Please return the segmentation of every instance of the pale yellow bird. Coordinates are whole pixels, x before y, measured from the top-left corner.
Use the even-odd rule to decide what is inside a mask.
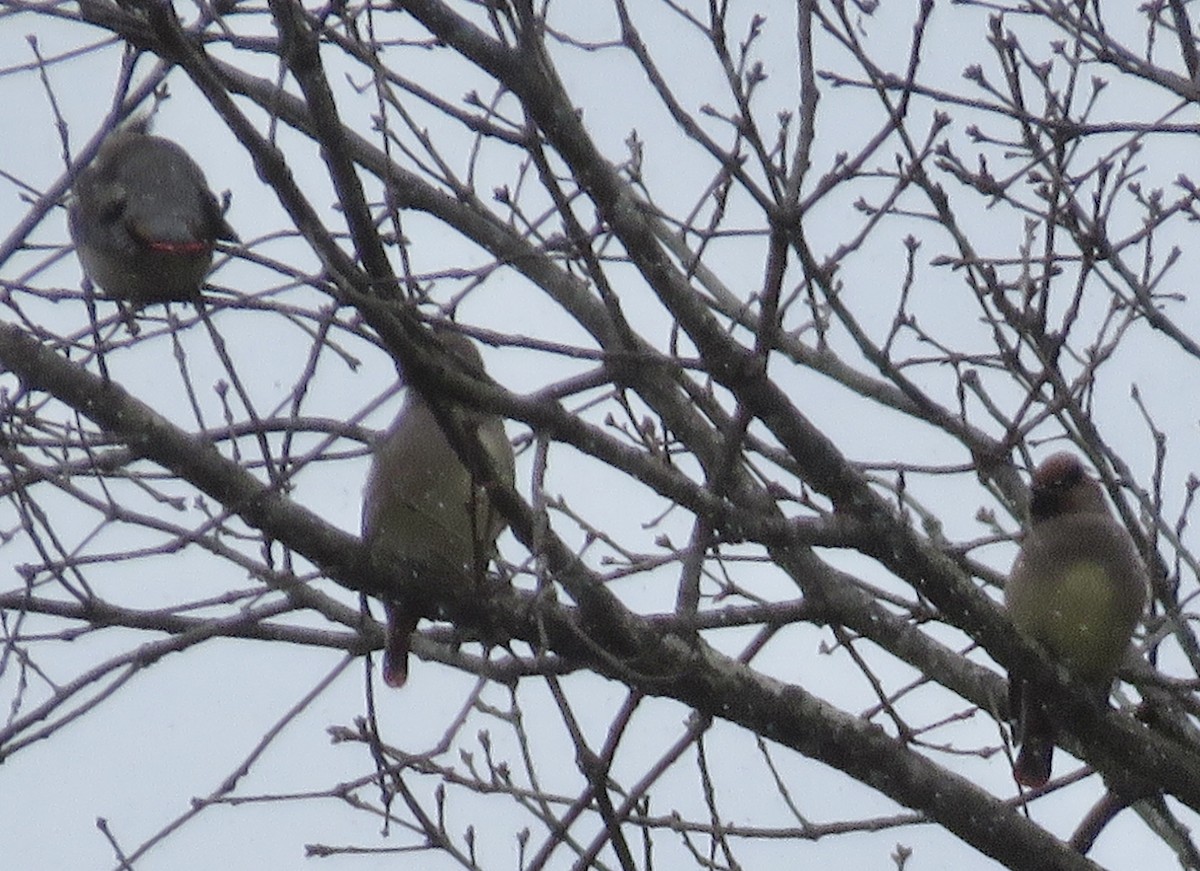
[[[478,584],[495,549],[495,541],[507,523],[493,507],[483,486],[468,471],[447,439],[425,399],[410,387],[404,404],[391,428],[378,440],[365,490],[362,535],[373,556],[400,561],[414,571],[430,573],[438,583]],[[387,617],[387,638],[382,672],[387,685],[400,688],[407,680],[410,637],[417,627],[418,614],[400,593],[383,601]],[[455,405],[465,429],[474,431],[489,457],[498,480],[511,486],[515,479],[513,452],[499,417]],[[482,359],[471,340],[456,332],[440,331],[436,334],[444,347],[456,356],[468,369],[483,373]]]
[[[1105,699],[1145,606],[1148,576],[1126,529],[1112,516],[1099,483],[1088,475],[1078,458],[1066,452],[1050,455],[1034,472],[1031,484],[1030,523],[1005,589],[1006,605],[1015,627],[1027,638],[1041,644],[1076,678]],[[1047,709],[1053,707],[1054,699],[1040,698],[1016,675],[1010,675],[1010,700],[1014,719],[1018,722],[1019,755],[1014,767],[1014,777],[1023,786],[1038,787],[1050,778],[1055,735]]]

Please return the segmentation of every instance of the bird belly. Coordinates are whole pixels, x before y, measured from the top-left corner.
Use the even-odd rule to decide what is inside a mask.
[[[1120,662],[1128,634],[1118,623],[1122,622],[1119,605],[1111,579],[1104,566],[1097,562],[1079,562],[1062,572],[1052,583],[1052,589],[1032,634],[1061,660],[1072,674],[1082,678],[1111,676]]]
[[[375,522],[374,546],[382,553],[390,557],[467,573],[472,563],[473,549],[471,539],[458,533],[462,524],[455,515],[463,513],[461,509],[452,510],[408,503],[393,503],[380,513]]]

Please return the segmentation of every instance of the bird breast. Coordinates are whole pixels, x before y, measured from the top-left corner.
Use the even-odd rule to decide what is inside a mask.
[[[1044,645],[1079,678],[1108,679],[1115,673],[1142,612],[1146,595],[1145,570],[1125,530],[1109,516],[1075,514],[1036,523],[1024,541],[1006,590],[1007,606],[1019,631]]]

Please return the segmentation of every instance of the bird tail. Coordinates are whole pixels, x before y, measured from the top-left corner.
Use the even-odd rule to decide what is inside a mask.
[[[1014,778],[1022,787],[1037,788],[1046,784],[1051,775],[1054,746],[1054,729],[1042,706],[1025,687],[1021,695],[1020,716],[1020,750],[1013,769]]]
[[[384,602],[387,620],[386,638],[382,669],[383,681],[391,688],[402,688],[408,679],[408,661],[411,635],[416,629],[418,620],[416,616],[406,613],[402,607],[392,602]]]

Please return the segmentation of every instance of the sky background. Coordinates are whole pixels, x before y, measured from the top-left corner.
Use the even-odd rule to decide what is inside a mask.
[[[275,725],[287,722],[238,783],[239,804],[208,807],[136,863],[140,871],[301,866],[309,843],[383,850],[413,843],[407,832],[381,838],[379,819],[320,794],[372,771],[362,744],[333,742],[330,729],[350,726],[364,711],[364,666],[336,651],[287,644],[216,639],[164,658],[78,720],[0,764],[0,834],[5,868],[115,868],[114,850],[96,826],[101,817],[125,850],[143,843],[220,787]],[[699,200],[711,168],[648,92],[644,75],[620,52],[558,49],[563,80],[602,151],[614,162],[626,159],[631,130],[645,143],[643,172],[656,206],[683,215]],[[233,192],[229,219],[248,247],[309,272],[320,268],[247,156],[185,76],[175,71],[155,131],[182,144],[204,169],[214,190]],[[0,101],[19,122],[0,142],[0,166],[40,193],[64,174],[61,139],[27,37],[50,59],[106,38],[96,28],[45,14],[0,17]],[[1144,331],[1129,334],[1093,399],[1094,417],[1143,483],[1154,461],[1149,437],[1129,397],[1133,384],[1172,442],[1166,478],[1181,481],[1198,445],[1194,391],[1172,376],[1173,356]],[[813,372],[772,361],[811,419],[855,459],[883,462],[898,455],[932,464],[965,462],[961,446],[896,414],[889,415]],[[650,525],[667,507],[658,496],[567,448],[554,447],[546,487],[597,527],[652,554],[659,536],[687,542],[691,520],[680,511]],[[312,345],[299,325],[269,312],[222,311],[213,319],[260,410],[285,414]],[[303,415],[353,421],[376,431],[387,425],[402,401],[390,357],[347,331],[339,334],[349,357],[323,355],[304,401]],[[255,584],[228,562],[192,550],[90,569],[109,595],[151,608],[178,602],[181,582],[193,601]],[[806,842],[798,860],[813,867],[888,868],[897,842],[915,850],[909,869],[998,867],[933,824]],[[384,740],[405,749],[433,748],[476,682],[468,675],[421,661],[403,692],[377,692],[378,716]],[[832,634],[805,624],[778,633],[754,666],[853,712],[871,705],[871,690],[844,657],[822,653]],[[744,731],[718,722],[705,740],[725,817],[736,824],[790,825],[760,754]],[[565,314],[513,272],[500,272],[462,305],[459,320],[500,332],[595,347]],[[76,150],[92,137],[109,110],[123,49],[114,43],[49,67],[49,84]],[[695,39],[660,3],[635,5],[641,26],[682,104],[691,111],[725,93],[723,78]],[[817,822],[903,813],[893,802],[820,764],[773,746],[770,757]],[[185,428],[194,429],[171,335],[164,330],[109,358],[113,378]],[[867,327],[886,330],[906,261],[900,228],[873,237],[839,274]],[[357,534],[367,459],[362,450],[305,469],[290,496],[342,530]],[[926,330],[985,345],[989,336],[957,271],[923,268],[941,249],[931,238],[912,305]],[[476,827],[485,868],[517,868],[516,832],[529,821],[510,802],[454,792],[447,808],[452,828]],[[528,681],[519,699],[548,790],[578,791],[573,748],[544,686]],[[67,239],[65,209],[54,209],[29,238],[34,246],[0,267],[0,278],[13,283],[34,269],[36,286],[77,290],[81,276]],[[683,734],[690,711],[670,700],[648,700],[636,716],[613,774],[629,784]],[[768,76],[756,103],[760,119],[797,105],[794,12],[779,6],[756,49]],[[951,541],[984,536],[977,511],[997,506],[967,477],[912,480],[913,494],[935,509]],[[518,348],[483,348],[489,374],[512,391],[530,393],[592,365]],[[829,169],[845,146],[837,131],[879,124],[877,101],[866,91],[826,88],[813,165]],[[108,629],[52,646],[41,661],[56,682],[70,680],[94,663],[160,636]],[[982,26],[971,39],[954,37],[964,20],[939,9],[927,40],[925,75],[960,87],[963,67],[981,61]],[[429,218],[404,216],[415,271],[470,267],[489,258]],[[1168,867],[1162,845],[1131,812],[1107,828],[1093,857],[1108,868]],[[312,309],[320,303],[315,290],[285,287],[270,268],[237,258],[219,261],[213,284]],[[191,328],[178,338],[208,427],[219,425],[224,412],[216,386],[224,372],[207,332]],[[867,220],[854,203],[869,184],[826,198],[808,221],[814,250],[829,253]],[[626,693],[622,685],[585,673],[565,682],[595,747]],[[903,70],[912,24],[911,4],[887,4],[862,25],[878,60]],[[300,184],[332,223],[339,220],[316,147],[281,126],[278,139]],[[714,244],[710,262],[729,286],[743,290],[762,283],[763,239],[734,237]],[[129,549],[144,531],[107,525],[65,495],[47,506],[91,548]],[[491,94],[489,81],[441,52],[429,52],[418,76],[458,105],[470,91]],[[613,590],[638,611],[670,611],[676,593],[670,568],[618,581]],[[671,319],[631,273],[620,300],[641,333],[666,348]],[[1036,821],[1065,836],[1096,797],[1094,780],[1037,803]],[[328,869],[458,868],[445,856],[431,852],[343,855],[320,860]],[[617,36],[607,4],[557,5],[552,18],[581,42]],[[1153,142],[1140,178],[1143,187],[1167,186],[1196,149],[1193,138]],[[482,759],[484,729],[497,755],[519,761],[519,750],[497,717],[477,710],[462,733],[462,750]],[[88,315],[78,298],[56,302],[22,299],[33,320],[63,334],[85,335]],[[1113,110],[1159,120],[1174,109],[1152,90],[1122,81],[1106,97]],[[990,253],[1017,251],[1025,232],[1022,216],[978,208],[964,220],[986,222]],[[1000,796],[1013,795],[1006,762],[998,755],[953,757],[954,768]],[[693,763],[681,763],[664,776],[662,790],[684,814],[705,818]],[[996,724],[979,712],[938,732],[938,739],[966,749],[1000,743]],[[770,566],[745,562],[739,582],[767,599],[794,596],[791,582]],[[417,126],[428,125],[463,173],[468,136],[414,101]],[[477,190],[518,183],[512,155],[487,148],[478,161]],[[886,589],[909,592],[875,563],[853,552],[822,552],[830,562]],[[744,848],[746,868],[795,867],[796,855],[767,840]],[[365,134],[376,103],[345,88],[339,110]],[[26,214],[19,184],[0,186],[4,235]],[[0,548],[5,577],[37,557],[18,537]],[[915,677],[910,668],[881,655],[873,666],[890,687]],[[714,646],[736,654],[754,633],[747,628],[712,635]],[[213,50],[274,78],[270,55]],[[1007,570],[1014,548],[1006,542],[975,554],[996,570]],[[728,204],[731,225],[754,225],[754,205],[738,194]],[[528,497],[534,459],[529,449],[518,454],[518,490]],[[945,692],[928,690],[909,703],[958,710]],[[1170,313],[1186,332],[1196,328],[1195,305],[1181,304]],[[949,138],[963,142],[972,112],[959,106]],[[12,665],[0,677],[0,705],[19,691]],[[507,532],[500,553],[518,564],[528,556]],[[735,33],[744,32],[755,5],[734,3]],[[507,689],[493,685],[482,697],[502,710],[510,704]],[[325,581],[320,588],[353,606],[357,597]],[[60,630],[58,622],[33,616],[24,629]],[[577,545],[585,533],[563,521],[558,532]],[[924,385],[952,378],[936,368],[918,375]],[[1179,510],[1184,489],[1168,491],[1168,517]],[[833,65],[838,52],[825,40],[820,62]],[[292,615],[288,621],[327,627],[319,618]],[[295,706],[328,679],[314,699],[293,716]],[[1098,300],[1085,318],[1103,318],[1106,306]],[[969,641],[946,630],[944,640],[962,648]],[[161,310],[146,318],[151,333],[161,325]],[[607,549],[598,544],[588,558],[599,565]],[[509,421],[514,440],[528,433]],[[565,850],[553,868],[571,866]],[[1001,397],[1005,385],[985,374]],[[436,782],[413,779],[427,793]],[[912,112],[932,114],[928,100]]]

